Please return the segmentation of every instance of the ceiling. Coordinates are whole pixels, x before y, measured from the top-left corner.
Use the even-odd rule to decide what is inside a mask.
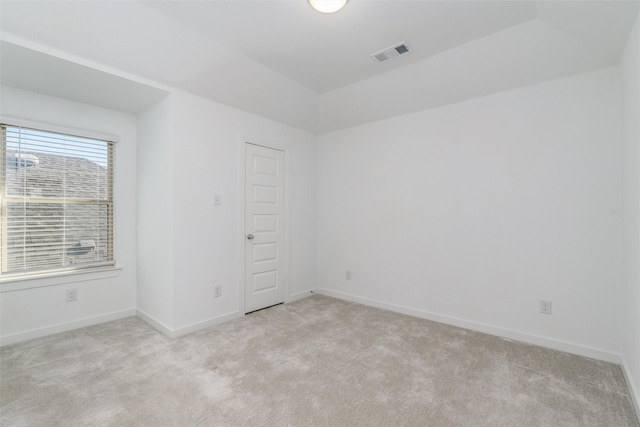
[[[136,113],[161,95],[152,89],[176,88],[313,132],[324,132],[472,98],[617,64],[640,7],[640,0],[620,1],[350,0],[342,11],[329,15],[317,13],[303,0],[95,1],[1,1],[0,11],[2,78],[4,84],[95,104],[115,93],[136,94],[130,86],[135,82],[141,94],[122,101],[130,107],[118,109]],[[405,40],[413,51],[382,64],[372,60],[370,54]],[[75,89],[73,82],[75,73],[85,77]],[[90,91],[91,83],[107,93]]]
[[[134,114],[143,110],[168,94],[165,90],[142,84],[123,77],[97,70],[93,68],[3,41],[0,41],[0,51],[2,59],[0,70],[3,85],[20,88],[52,96]]]
[[[324,93],[420,60],[462,44],[535,18],[536,14],[535,2],[526,1],[363,1],[353,0],[339,13],[324,15],[313,11],[305,0],[297,1],[225,1],[219,2],[149,1],[144,4],[184,25],[319,93]],[[380,64],[373,61],[370,54],[406,40],[414,50],[411,54],[388,63]]]

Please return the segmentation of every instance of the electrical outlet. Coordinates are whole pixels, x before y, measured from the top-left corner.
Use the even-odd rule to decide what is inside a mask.
[[[214,298],[217,298],[222,296],[222,289],[221,285],[216,285],[214,289]]]
[[[552,301],[541,300],[540,303],[540,313],[551,315],[552,313]]]
[[[345,274],[346,280],[351,280],[351,272],[350,270],[346,270],[346,273]]]
[[[67,289],[66,292],[66,301],[69,302],[76,301],[77,299],[77,289]]]

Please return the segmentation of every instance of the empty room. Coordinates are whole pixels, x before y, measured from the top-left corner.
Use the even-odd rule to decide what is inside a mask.
[[[0,1],[0,426],[640,426],[640,0],[110,0]]]

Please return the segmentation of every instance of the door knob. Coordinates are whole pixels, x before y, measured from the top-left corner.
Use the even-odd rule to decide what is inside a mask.
[[[252,234],[247,234],[247,238],[248,240],[252,240],[254,239],[254,235]]]

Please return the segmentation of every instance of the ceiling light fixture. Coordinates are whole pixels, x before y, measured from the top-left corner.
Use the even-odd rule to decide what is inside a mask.
[[[322,13],[326,13],[327,14],[336,12],[343,8],[347,2],[347,0],[309,0],[310,5],[316,10]]]

